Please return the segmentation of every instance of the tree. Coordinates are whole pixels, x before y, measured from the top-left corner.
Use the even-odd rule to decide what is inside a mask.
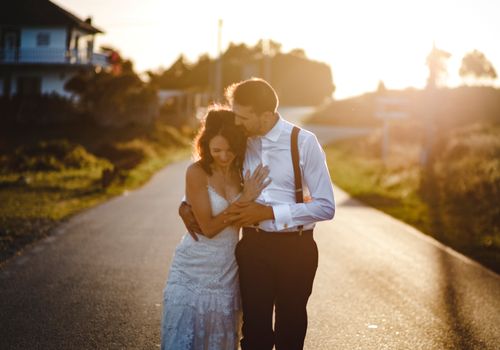
[[[256,44],[253,49],[261,53],[271,55],[269,56],[274,56],[280,53],[281,53],[281,49],[282,45],[278,42],[268,39],[269,40],[260,39]]]
[[[447,74],[447,69],[446,62],[451,56],[451,54],[445,51],[438,48],[434,43],[432,49],[427,58],[426,62],[429,69],[429,75],[427,83],[427,87],[435,87],[439,85]]]
[[[133,65],[131,61],[122,59],[122,63],[120,71],[108,71],[104,70],[97,72],[81,72],[68,81],[65,85],[66,90],[79,96],[78,104],[84,112],[94,118],[95,121],[103,125],[125,125],[129,123],[133,123],[146,124],[151,122],[157,113],[157,97],[156,90],[152,87],[145,84],[133,70]]]
[[[294,56],[306,59],[307,58],[306,55],[305,50],[300,48],[297,48],[293,49],[288,53]]]
[[[304,57],[300,57],[293,53],[289,53],[285,54],[281,53],[273,57],[271,62],[272,66],[271,83],[276,90],[280,99],[280,104],[284,105],[309,106],[321,104],[327,98],[331,98],[334,88],[331,69],[327,64],[310,60]]]
[[[238,44],[230,43],[227,49],[222,55],[224,61],[245,61],[253,58],[258,51],[254,47],[250,47],[243,43]]]
[[[470,77],[480,80],[484,78],[493,80],[497,78],[497,74],[491,62],[487,59],[483,53],[477,50],[472,50],[474,51],[468,53],[463,57],[461,66],[459,72],[460,76],[465,79],[465,78]]]
[[[162,72],[158,73],[149,72],[148,74],[149,76],[151,85],[156,88],[163,89],[181,89],[189,87],[188,77],[192,69],[192,65],[188,64],[183,54],[181,54],[173,64],[166,70]]]
[[[210,79],[212,64],[212,62],[208,54],[204,54],[199,57],[197,63],[193,65],[193,67],[189,70],[189,74],[187,78],[187,82],[188,86],[196,88],[203,90],[204,89],[208,89],[210,85]]]
[[[273,85],[279,90],[280,100],[288,104],[314,105],[322,102],[325,98],[329,98],[335,89],[332,80],[331,68],[326,64],[308,59],[304,50],[299,48],[287,53],[281,53],[281,44],[272,40],[260,40],[253,46],[242,43],[230,43],[227,49],[222,54],[222,85],[225,86],[250,76],[265,76],[268,68],[271,73],[268,78]],[[148,72],[150,85],[158,89],[186,89],[202,91],[212,91],[214,83],[216,61],[206,54],[199,57],[198,61],[194,63],[187,63],[182,55],[167,69],[159,72]]]
[[[384,82],[381,80],[380,80],[377,87],[377,92],[380,93],[384,93],[388,90],[387,89]]]

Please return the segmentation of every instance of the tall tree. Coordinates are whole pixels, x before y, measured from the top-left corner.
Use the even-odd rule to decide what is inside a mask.
[[[189,87],[188,77],[192,67],[189,63],[188,65],[186,58],[181,54],[173,64],[169,68],[162,72],[158,73],[150,72],[148,73],[150,80],[151,85],[156,88],[165,89],[180,89],[184,88]]]
[[[273,40],[269,39],[265,40],[266,39],[260,39],[256,44],[253,49],[261,53],[271,55],[269,56],[274,56],[280,53],[281,53],[282,44]]]
[[[156,114],[157,106],[157,97],[156,90],[152,87],[145,84],[133,69],[133,63],[129,60],[121,59],[121,70],[112,69],[111,71],[105,70],[98,72],[82,72],[69,80],[65,85],[66,90],[79,96],[78,103],[81,109],[89,115],[93,117],[96,122],[105,125],[123,125],[136,122],[141,123],[147,123],[151,122]]]
[[[427,65],[429,69],[429,75],[427,83],[427,86],[432,88],[438,86],[444,79],[447,74],[447,61],[451,56],[451,54],[443,50],[436,47],[435,43],[434,43],[431,51],[427,57]]]
[[[297,48],[293,49],[288,53],[294,56],[306,59],[307,58],[306,55],[305,50],[300,48]]]
[[[377,87],[377,92],[380,93],[384,93],[388,90],[387,89],[384,82],[381,80],[380,80]]]
[[[465,79],[471,77],[477,80],[485,79],[489,79],[493,80],[497,78],[497,74],[492,64],[486,57],[483,53],[477,50],[472,50],[474,51],[468,53],[463,57],[461,66],[459,72],[460,76]]]
[[[222,85],[226,87],[230,84],[252,76],[265,77],[279,90],[280,100],[287,104],[310,105],[321,103],[325,98],[329,98],[335,89],[332,80],[331,68],[326,64],[308,59],[304,49],[295,49],[288,53],[281,53],[281,44],[272,40],[260,40],[253,46],[242,43],[231,43],[222,55]],[[200,56],[197,62],[192,64],[186,62],[182,55],[167,69],[158,73],[148,72],[151,85],[159,89],[197,89],[201,91],[210,91],[214,84],[215,68],[215,61],[207,55]]]
[[[243,43],[238,44],[234,43],[230,43],[227,49],[222,55],[224,61],[233,61],[231,60],[240,61],[245,61],[253,58],[258,51],[257,51],[255,47],[250,47]]]

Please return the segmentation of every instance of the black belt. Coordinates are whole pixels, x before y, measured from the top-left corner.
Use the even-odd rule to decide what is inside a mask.
[[[243,236],[251,234],[260,234],[276,236],[311,236],[312,238],[313,233],[313,229],[307,230],[289,231],[281,232],[267,231],[257,228],[247,227],[243,227],[242,231],[243,235]]]

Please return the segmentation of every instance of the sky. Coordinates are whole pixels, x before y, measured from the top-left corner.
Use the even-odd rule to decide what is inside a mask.
[[[330,64],[336,89],[334,96],[340,99],[375,90],[381,80],[390,90],[410,87],[423,88],[427,78],[426,57],[433,44],[451,54],[448,64],[449,75],[446,82],[450,87],[462,84],[458,72],[463,55],[475,49],[484,53],[500,75],[500,1],[496,0],[311,0],[303,1],[233,0],[52,0],[57,4],[81,18],[92,16],[93,24],[106,32],[96,37],[96,46],[109,45],[118,49],[124,57],[132,59],[137,71],[157,70],[161,67],[168,68],[181,53],[194,63],[203,52],[215,57],[217,53],[218,20],[222,18],[222,46],[224,50],[230,42],[254,45],[261,38],[280,42],[285,53],[294,48],[305,49],[307,57]],[[493,83],[500,87],[500,78]]]

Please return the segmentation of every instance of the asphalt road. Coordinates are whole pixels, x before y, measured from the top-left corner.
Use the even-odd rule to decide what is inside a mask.
[[[182,195],[184,174],[188,162],[180,162],[163,169],[144,187],[77,215],[59,227],[54,235],[30,247],[0,270],[0,349],[155,349],[159,347],[159,328],[162,291],[173,251],[184,232],[181,221],[177,215],[177,206]],[[500,349],[500,280],[499,276],[393,218],[363,205],[336,188],[337,214],[333,221],[319,224],[315,232],[320,254],[319,266],[309,306],[309,328],[305,349]]]

